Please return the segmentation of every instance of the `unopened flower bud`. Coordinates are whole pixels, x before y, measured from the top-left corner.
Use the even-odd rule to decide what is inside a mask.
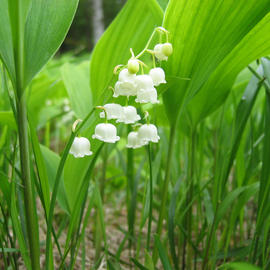
[[[164,43],[162,46],[162,52],[164,55],[168,57],[169,56],[173,53],[173,48],[171,43]]]
[[[136,74],[139,70],[139,64],[138,60],[134,59],[130,59],[128,62],[128,69],[129,73],[134,74]]]

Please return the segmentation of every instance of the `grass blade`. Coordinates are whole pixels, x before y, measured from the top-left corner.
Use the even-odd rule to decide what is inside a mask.
[[[160,240],[158,235],[155,235],[155,244],[157,247],[157,248],[159,255],[160,258],[162,263],[165,270],[172,270],[172,268],[169,261],[168,256],[165,249],[162,244]]]

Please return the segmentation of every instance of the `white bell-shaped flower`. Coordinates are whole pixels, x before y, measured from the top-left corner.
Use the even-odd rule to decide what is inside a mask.
[[[154,51],[155,57],[159,60],[167,60],[168,58],[164,53],[162,49],[163,49],[163,44],[157,44],[156,46],[155,44]]]
[[[115,119],[120,119],[122,117],[123,113],[123,109],[121,105],[113,103],[108,103],[110,104],[106,104],[102,107],[104,107],[106,111],[107,117],[108,120]],[[105,118],[105,113],[103,110],[100,114],[101,119],[102,118]]]
[[[117,81],[115,85],[113,97],[124,96],[135,96],[137,93],[137,89],[135,85],[135,84],[128,82],[123,82]]]
[[[81,158],[85,156],[89,156],[92,155],[92,151],[90,151],[90,143],[88,139],[84,137],[75,137],[75,138],[72,145],[70,149],[70,154],[71,154],[76,158]]]
[[[141,89],[145,89],[153,87],[154,85],[153,81],[150,75],[140,75],[136,76],[137,89],[139,90]]]
[[[136,74],[131,74],[126,67],[125,69],[121,70],[121,72],[119,74],[118,80],[121,82],[134,82],[135,78],[136,78]]]
[[[116,83],[115,86],[114,93],[113,97],[124,96],[135,96],[137,92],[136,75],[137,74],[130,74],[128,70],[129,69],[123,69],[119,74],[119,79]]]
[[[122,122],[126,124],[130,124],[134,123],[142,118],[139,116],[141,115],[137,114],[137,109],[133,106],[126,106],[121,108],[123,108],[123,110],[122,117],[117,120],[117,122]]]
[[[159,102],[157,98],[157,92],[155,88],[154,87],[150,87],[152,88],[142,89],[138,90],[137,94],[137,98],[134,100],[138,103],[150,103],[154,104],[159,103]]]
[[[115,143],[117,140],[118,142],[120,138],[121,137],[117,136],[117,131],[116,127],[112,124],[108,123],[101,123],[97,125],[95,129],[95,134],[91,137],[108,143]]]
[[[158,68],[154,68],[150,70],[149,74],[151,77],[155,86],[157,86],[161,84],[162,83],[166,83],[165,77],[165,73],[163,69],[159,67]]]
[[[156,126],[152,124],[145,124],[141,126],[138,131],[138,136],[139,140],[140,140],[145,143],[152,142],[157,143],[159,141],[160,137],[158,135]]]
[[[143,146],[147,144],[148,143],[144,141],[139,139],[138,134],[138,132],[130,132],[128,135],[127,139],[127,143],[126,147],[128,148],[132,148],[135,149]]]

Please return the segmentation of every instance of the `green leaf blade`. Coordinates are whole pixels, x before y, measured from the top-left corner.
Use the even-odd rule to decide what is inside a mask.
[[[44,0],[40,1],[32,1],[32,5],[28,15],[25,27],[25,45],[24,43],[25,51],[25,85],[26,87],[33,78],[53,55],[57,50],[63,41],[71,24],[78,4],[78,0],[60,0],[56,1],[50,0]]]

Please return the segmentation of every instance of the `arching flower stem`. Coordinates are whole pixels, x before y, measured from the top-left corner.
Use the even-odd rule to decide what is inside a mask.
[[[150,123],[150,119],[148,111],[145,111],[145,115],[144,119],[145,119],[147,124],[149,125]]]
[[[76,130],[77,125],[81,122],[83,121],[80,119],[78,119],[73,123],[72,128],[72,129],[73,134]]]
[[[107,112],[105,108],[106,107],[100,106],[96,106],[97,109],[100,109],[104,111],[105,117],[105,123],[108,123],[108,119]]]

